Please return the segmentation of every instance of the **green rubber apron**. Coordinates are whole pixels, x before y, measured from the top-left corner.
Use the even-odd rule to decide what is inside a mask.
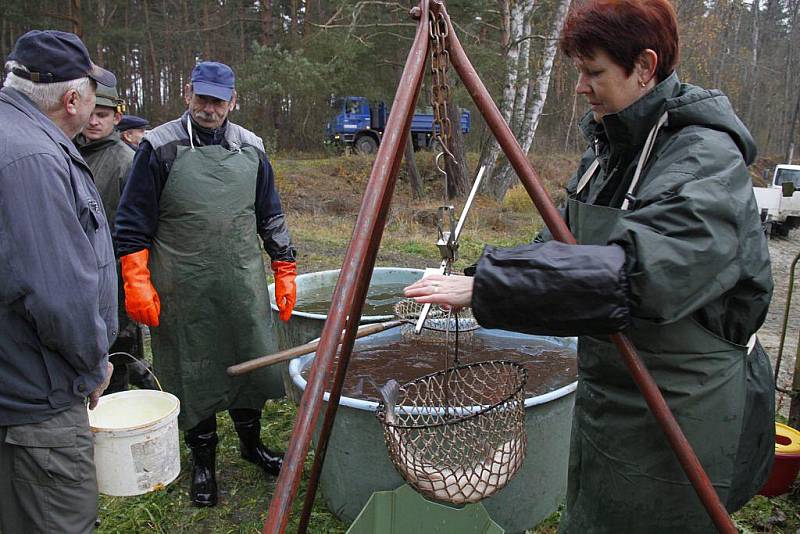
[[[165,389],[181,399],[179,426],[185,430],[222,410],[235,408],[262,409],[266,399],[283,396],[282,381],[277,367],[267,367],[240,377],[228,377],[227,366],[276,351],[265,271],[256,230],[255,203],[259,158],[257,151],[251,147],[234,150],[215,145],[199,147],[180,147],[160,199],[159,226],[151,247],[150,264],[152,279],[161,299],[160,326],[151,329],[155,371]]]
[[[715,528],[617,350],[609,340],[582,336],[578,344],[578,381],[571,438],[567,502],[558,531],[569,533],[714,533]],[[763,466],[741,465],[741,455],[763,457],[763,443],[756,446],[744,438],[743,430],[753,426],[763,435],[765,406],[746,409],[749,397],[745,392],[752,369],[748,369],[748,348],[720,338],[689,317],[667,325],[634,318],[625,333],[636,347],[639,355],[653,377],[724,504],[736,500],[742,492],[752,495],[753,478],[763,477]],[[597,168],[596,160],[580,181],[577,193],[568,200],[569,225],[579,244],[607,245],[610,230],[628,207],[627,200],[620,209],[582,203],[575,199]],[[660,125],[664,124],[665,114],[650,134],[628,193],[633,192]],[[769,363],[761,361],[755,369],[759,384],[770,380]],[[743,488],[734,487],[734,479],[750,478]],[[747,470],[746,478],[736,469]]]

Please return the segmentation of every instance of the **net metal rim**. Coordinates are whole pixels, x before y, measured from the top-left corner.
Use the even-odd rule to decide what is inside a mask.
[[[481,327],[475,319],[470,307],[464,307],[455,312],[436,304],[432,304],[422,325],[422,329],[443,333],[451,333],[455,335],[457,331],[465,335]],[[403,298],[394,304],[394,313],[396,318],[407,321],[416,323],[420,317],[424,305],[410,298]]]
[[[406,430],[414,430],[434,428],[442,426],[457,424],[470,419],[484,415],[511,401],[525,387],[527,379],[527,369],[517,362],[506,360],[488,360],[449,368],[425,375],[401,385],[401,389],[405,389],[411,385],[424,382],[436,377],[462,369],[489,365],[502,364],[516,369],[522,376],[522,380],[506,395],[500,400],[490,405],[459,406],[449,407],[440,406],[429,409],[399,405],[395,407],[396,413],[401,413],[405,415],[444,415],[455,412],[466,412],[467,415],[451,418],[441,422],[409,425],[390,423],[386,420],[386,408],[384,402],[380,400],[376,411],[376,415],[383,425],[387,427]],[[469,410],[476,407],[475,411]],[[524,410],[524,400],[522,404]]]

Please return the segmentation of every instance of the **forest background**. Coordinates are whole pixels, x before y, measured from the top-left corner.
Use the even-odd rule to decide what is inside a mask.
[[[145,116],[155,125],[178,116],[184,108],[182,90],[196,61],[213,60],[229,63],[236,72],[240,106],[234,120],[262,136],[269,152],[322,152],[325,123],[335,114],[331,104],[340,96],[355,95],[391,104],[417,24],[407,15],[415,1],[313,0],[0,0],[0,56],[7,57],[17,37],[29,29],[55,28],[81,34],[96,62],[115,72],[130,113]],[[793,146],[800,146],[800,0],[673,0],[680,21],[681,61],[678,70],[681,81],[723,90],[756,139],[761,155],[785,163],[793,154]],[[447,0],[447,9],[468,55],[526,150],[536,153],[580,153],[586,144],[574,125],[587,108],[584,100],[575,98],[576,69],[555,49],[562,20],[572,0]],[[472,111],[472,133],[465,137],[466,151],[480,153],[480,164],[489,164],[490,189],[501,200],[514,178],[484,123],[452,70],[450,79],[456,104]],[[417,104],[420,111],[430,106],[428,80]]]
[[[373,159],[329,157],[323,144],[325,124],[336,112],[330,105],[347,94],[391,103],[417,26],[407,13],[417,1],[327,0],[0,0],[0,56],[7,57],[18,37],[30,29],[60,29],[81,34],[95,61],[116,73],[130,113],[147,117],[154,126],[177,117],[184,109],[183,88],[196,61],[222,60],[236,71],[239,103],[232,120],[261,135],[272,158],[303,273],[340,267]],[[575,0],[446,0],[447,9],[466,52],[520,141],[533,158],[549,192],[556,201],[586,144],[575,126],[587,109],[584,99],[575,97],[576,69],[556,49],[562,17]],[[758,143],[761,159],[754,168],[800,159],[800,0],[673,0],[680,21],[681,57],[678,73],[682,81],[724,91]],[[221,435],[219,474],[222,503],[213,509],[196,509],[189,504],[187,469],[168,489],[133,498],[101,497],[99,533],[160,532],[258,532],[265,518],[265,502],[274,492],[274,480],[265,481],[257,469],[238,461],[238,445],[228,417],[220,417]],[[480,164],[489,164],[489,197],[478,198],[460,248],[463,267],[476,260],[485,242],[507,247],[532,240],[541,225],[523,189],[507,193],[515,178],[453,70],[449,74],[456,104],[472,111],[472,132],[464,138],[468,181]],[[381,265],[419,267],[432,258],[438,264],[434,230],[437,188],[428,181],[422,203],[399,187],[377,262]],[[789,497],[756,498],[734,519],[742,532],[800,532],[800,483]],[[295,406],[286,400],[268,404],[262,421],[264,441],[273,448],[286,450],[295,415]],[[785,249],[775,275],[782,284],[768,316],[775,353],[784,303],[786,273],[796,250],[793,242],[772,240]],[[310,532],[344,532],[346,527],[319,504],[312,515]],[[422,176],[436,176],[432,154],[417,155]],[[417,105],[421,112],[430,107],[430,79],[428,75]],[[533,532],[551,534],[557,527],[557,513]],[[186,449],[182,447],[182,464],[187,466]],[[300,513],[296,508],[290,532]]]

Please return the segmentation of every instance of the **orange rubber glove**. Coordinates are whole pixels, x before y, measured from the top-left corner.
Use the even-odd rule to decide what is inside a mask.
[[[125,307],[128,314],[135,321],[154,327],[159,325],[160,299],[150,279],[150,273],[148,268],[149,250],[145,249],[121,257],[122,274],[124,282],[125,302]]]
[[[296,303],[296,295],[297,289],[295,279],[297,275],[296,262],[278,261],[272,261],[271,266],[275,276],[275,295],[276,301],[279,311],[279,318],[283,321],[288,321]]]

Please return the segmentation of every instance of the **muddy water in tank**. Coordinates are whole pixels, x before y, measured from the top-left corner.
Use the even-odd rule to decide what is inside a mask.
[[[447,361],[452,365],[454,350],[452,345],[410,334],[385,343],[356,346],[352,353],[342,394],[347,397],[379,402],[379,395],[375,388],[393,378],[402,384],[445,368]],[[492,360],[510,360],[521,364],[527,369],[526,396],[532,397],[550,392],[575,381],[577,377],[575,351],[571,348],[555,345],[544,340],[527,340],[495,338],[487,339],[468,336],[460,344],[458,357],[461,364]],[[302,374],[306,379],[310,368],[306,368]]]
[[[403,288],[410,284],[404,280],[397,283],[385,283],[370,285],[364,306],[362,310],[362,316],[385,315],[392,315],[394,311],[394,305],[402,298]],[[311,289],[298,296],[298,300],[294,309],[301,312],[323,314],[327,314],[331,305],[333,286],[324,286]]]

